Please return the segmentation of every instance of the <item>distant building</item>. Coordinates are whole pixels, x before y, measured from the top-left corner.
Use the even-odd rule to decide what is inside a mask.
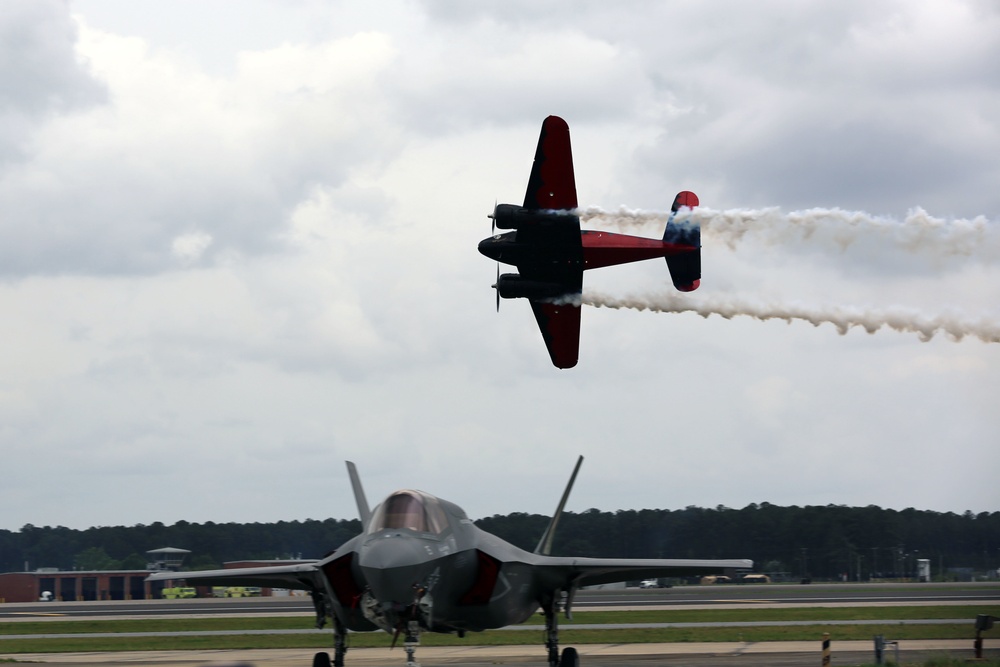
[[[150,572],[143,570],[108,571],[53,571],[44,569],[38,571],[0,574],[0,601],[9,603],[38,601],[44,599],[68,601],[124,600],[152,597],[153,593],[145,580]]]
[[[168,570],[177,571],[181,568],[184,558],[191,553],[189,550],[168,547],[158,549],[145,552],[150,558],[150,562],[147,563],[147,568],[151,571],[161,571]]]
[[[41,600],[82,601],[148,599],[158,597],[164,582],[146,583],[145,578],[153,571],[178,569],[189,551],[167,547],[147,552],[149,559],[147,570],[92,571],[68,571],[51,568],[42,568],[29,572],[0,573],[0,602],[32,602]]]
[[[278,559],[274,560],[256,560],[228,561],[223,564],[223,569],[255,568],[282,565],[313,563],[318,561],[310,559]],[[243,593],[239,592],[234,595],[234,589],[244,589],[248,587],[231,587],[199,585],[195,587],[198,597],[243,597]],[[259,595],[264,597],[281,596],[292,594],[300,594],[297,592],[293,593],[285,589],[277,589],[269,587],[249,587],[254,589],[254,596]],[[177,585],[181,582],[185,581],[184,572],[177,572],[177,578],[167,581],[153,582],[163,585],[169,583],[171,587]]]

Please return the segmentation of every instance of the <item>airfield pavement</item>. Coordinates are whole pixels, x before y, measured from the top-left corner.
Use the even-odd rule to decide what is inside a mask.
[[[733,642],[610,645],[606,644],[576,645],[582,664],[605,667],[648,667],[652,662],[659,665],[705,667],[814,667],[821,664],[820,642],[782,642],[739,643]],[[209,650],[32,654],[0,655],[0,660],[5,658],[54,667],[79,667],[83,665],[151,665],[159,667],[309,667],[315,649],[259,649],[255,650]],[[546,667],[543,648],[536,646],[468,646],[464,647],[421,647],[416,658],[425,667],[440,665],[492,665],[515,664],[527,667]],[[944,654],[965,659],[973,658],[972,640],[910,640],[900,643],[901,660],[914,661]],[[346,664],[373,667],[404,667],[406,654],[400,649],[371,648],[350,650],[346,658]],[[857,665],[874,663],[872,641],[843,641],[832,643],[832,665]],[[1000,659],[1000,639],[984,640],[984,658]],[[890,646],[885,657],[895,660]]]
[[[751,590],[695,587],[684,589],[610,591],[593,596],[596,608],[752,608],[777,607],[901,606],[983,604],[993,607],[1000,603],[1000,585],[961,587],[938,585],[911,585],[903,589],[877,585],[828,588],[768,586]],[[811,641],[741,643],[725,642],[642,644],[575,644],[585,667],[647,667],[655,665],[705,667],[820,667],[821,647],[819,639]],[[201,616],[310,615],[306,600],[264,598],[237,600],[137,601],[126,603],[33,603],[0,605],[0,622],[50,620],[96,620],[106,614],[119,618],[197,617]],[[309,667],[316,649],[259,649],[251,650],[210,650],[1,654],[0,659],[56,667],[79,667],[83,665],[149,665],[157,667]],[[419,647],[416,658],[425,667],[440,665],[491,665],[514,664],[526,667],[547,667],[543,646],[539,645]],[[945,654],[965,660],[973,657],[972,638],[961,640],[907,640],[900,642],[900,659],[911,662]],[[405,655],[401,648],[354,648],[346,656],[347,667],[405,667]],[[837,641],[835,636],[831,646],[833,666],[874,664],[873,641]],[[984,657],[1000,661],[1000,637],[992,637],[984,635]],[[886,659],[895,659],[893,648],[887,647]]]

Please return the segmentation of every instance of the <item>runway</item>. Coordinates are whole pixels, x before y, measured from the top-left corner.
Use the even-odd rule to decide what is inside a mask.
[[[578,592],[574,605],[575,610],[640,608],[653,609],[748,607],[765,605],[811,607],[836,606],[910,606],[920,604],[1000,604],[1000,581],[963,584],[947,583],[914,584],[755,585],[689,586],[661,589],[616,589]],[[214,615],[313,615],[313,607],[308,596],[258,598],[76,602],[24,603],[0,604],[0,621],[14,621],[21,619],[40,620],[47,617],[68,620],[78,618],[145,618]]]
[[[575,609],[720,609],[725,608],[956,605],[969,604],[988,605],[1000,611],[1000,583],[973,584],[877,584],[723,586],[697,586],[650,590],[628,589],[580,592]],[[701,667],[815,666],[821,659],[819,642],[798,641],[606,645],[602,644],[576,645],[584,665],[607,667],[648,667],[652,664]],[[0,606],[0,621],[13,624],[18,621],[245,616],[313,616],[309,597],[264,598],[5,604]],[[271,650],[206,650],[0,655],[0,659],[8,658],[45,664],[50,667],[76,667],[87,664],[116,665],[159,665],[170,667],[307,667],[316,649],[275,649]],[[425,667],[437,665],[495,665],[508,663],[536,667],[547,667],[542,646],[468,646],[454,647],[420,647],[417,657]],[[900,658],[913,662],[946,652],[972,658],[972,639],[966,640],[906,640],[900,647]],[[351,649],[347,665],[402,667],[406,662],[402,649]],[[855,665],[874,662],[872,641],[833,641],[834,665]],[[1000,640],[987,633],[984,645],[987,657],[1000,658]]]
[[[610,645],[606,644],[576,645],[582,664],[597,667],[648,667],[652,664],[673,666],[710,667],[814,667],[821,662],[821,642],[763,642],[759,643],[689,643]],[[282,649],[276,650],[151,651],[147,652],[0,655],[55,667],[78,667],[82,665],[154,665],[168,667],[305,667],[311,664],[314,649]],[[524,667],[548,667],[542,647],[514,646],[429,647],[419,649],[417,656],[423,667],[442,665],[490,666],[514,663]],[[913,640],[900,647],[900,659],[908,661],[920,660],[945,653],[972,658],[972,641],[952,640]],[[348,666],[359,665],[366,667],[404,667],[405,655],[402,650],[378,649],[350,649],[345,660]],[[873,662],[873,647],[870,641],[833,642],[832,648],[833,664],[840,666]],[[1000,657],[1000,640],[988,640],[985,645],[984,657],[995,659]]]

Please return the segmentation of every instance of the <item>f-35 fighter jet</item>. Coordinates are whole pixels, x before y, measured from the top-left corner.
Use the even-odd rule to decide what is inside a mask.
[[[575,592],[583,586],[652,578],[715,574],[753,567],[750,560],[635,559],[558,557],[550,555],[556,528],[583,458],[579,458],[555,513],[533,553],[521,549],[475,526],[460,506],[421,491],[406,489],[393,492],[371,512],[353,462],[346,463],[364,531],[321,560],[282,566],[207,571],[154,573],[148,580],[186,580],[189,585],[257,586],[302,589],[310,592],[316,609],[318,628],[332,617],[335,648],[332,665],[343,667],[348,631],[382,630],[403,639],[408,667],[417,666],[415,654],[421,632],[453,633],[459,635],[521,623],[541,609],[545,619],[545,641],[550,667],[578,667],[578,654],[572,647],[559,652],[557,615],[562,610],[569,619]],[[331,667],[330,654],[316,653],[313,667]]]

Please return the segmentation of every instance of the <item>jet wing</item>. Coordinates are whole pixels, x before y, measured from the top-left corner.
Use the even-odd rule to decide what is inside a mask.
[[[314,591],[323,590],[323,580],[318,565],[319,561],[289,565],[252,568],[237,568],[213,570],[182,572],[166,571],[153,573],[145,580],[152,581],[176,580],[185,579],[190,585],[252,586],[295,589]]]
[[[753,561],[745,559],[713,560],[671,559],[620,559],[553,557],[540,557],[535,566],[536,573],[544,587],[554,590],[564,590],[585,586],[659,577],[681,577],[724,573],[728,570],[753,568]]]

